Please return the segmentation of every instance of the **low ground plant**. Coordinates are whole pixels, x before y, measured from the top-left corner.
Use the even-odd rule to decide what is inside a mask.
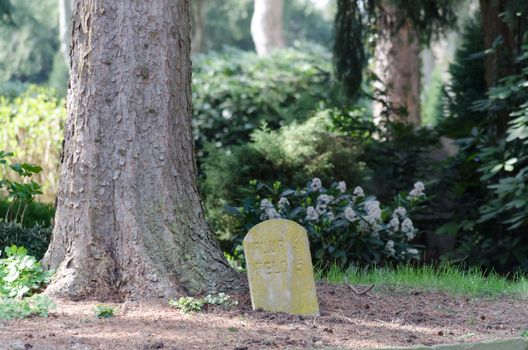
[[[53,272],[51,271],[45,271],[35,257],[27,255],[27,250],[22,247],[11,246],[5,248],[5,257],[0,260],[0,297],[21,299],[21,298],[35,294],[42,290],[45,285],[50,282]]]
[[[34,316],[47,317],[50,311],[56,307],[55,303],[48,297],[44,295],[38,294],[30,297],[21,299],[5,298],[0,297],[0,320],[22,319],[27,317]]]
[[[5,257],[0,258],[0,320],[8,320],[16,318],[23,318],[35,315],[38,316],[47,316],[50,309],[55,307],[54,303],[49,297],[38,294],[49,282],[53,273],[52,271],[44,271],[39,262],[32,256],[27,255],[27,250],[22,247],[11,246],[5,248]]]
[[[114,308],[111,306],[106,305],[102,304],[97,304],[94,309],[95,315],[98,318],[107,319],[105,318],[110,318],[114,316]]]
[[[221,292],[217,294],[209,294],[203,298],[190,297],[182,297],[176,300],[169,300],[169,305],[177,309],[182,313],[197,312],[210,305],[218,305],[226,307],[237,305],[238,301],[234,300],[228,295]]]

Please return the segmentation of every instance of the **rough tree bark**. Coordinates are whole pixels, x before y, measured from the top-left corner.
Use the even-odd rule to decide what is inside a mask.
[[[238,276],[228,265],[205,221],[197,186],[191,122],[190,18],[188,0],[125,1],[117,0],[76,0],[73,21],[72,62],[67,105],[68,116],[65,131],[64,155],[61,165],[57,210],[52,242],[43,260],[44,265],[57,271],[47,293],[71,298],[94,297],[102,299],[111,297],[136,298],[165,297],[182,293],[195,293],[207,290],[219,290],[238,283]]]
[[[254,10],[251,23],[251,32],[257,53],[260,56],[268,54],[275,49],[285,47],[285,43],[283,31],[283,18],[284,4],[283,0],[255,0],[254,5]]]
[[[67,65],[70,66],[70,48],[71,42],[72,22],[73,0],[58,0],[59,18],[59,32],[60,50],[64,58]]]
[[[409,19],[402,19],[397,7],[384,0],[381,4],[382,14],[378,20],[380,34],[376,48],[376,62],[375,71],[381,81],[382,86],[386,89],[388,102],[397,110],[405,110],[407,114],[397,113],[390,116],[391,119],[419,126],[421,122],[420,105],[420,47],[417,34]],[[382,106],[378,104],[374,108],[374,112],[378,117],[381,113]]]

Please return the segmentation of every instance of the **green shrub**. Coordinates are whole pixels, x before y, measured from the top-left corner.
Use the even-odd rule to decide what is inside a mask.
[[[246,188],[250,181],[254,179],[265,182],[279,181],[287,185],[293,185],[297,183],[303,183],[316,176],[326,181],[335,178],[340,178],[350,182],[360,182],[365,175],[365,164],[357,159],[361,151],[361,147],[357,140],[331,131],[332,125],[327,111],[323,111],[301,124],[295,123],[275,131],[270,130],[267,125],[255,130],[251,136],[251,142],[243,145],[238,145],[224,149],[212,150],[203,163],[204,178],[202,188],[208,201],[222,199],[230,202],[241,199],[248,194]]]
[[[27,247],[31,253],[40,259],[44,254],[50,241],[52,218],[54,214],[54,209],[49,205],[34,202],[36,196],[41,194],[40,185],[28,179],[40,172],[42,168],[34,164],[22,163],[9,163],[9,159],[14,154],[0,150],[0,167],[3,171],[3,178],[0,178],[0,190],[7,192],[7,199],[0,199],[0,251],[5,247],[15,245]],[[13,174],[17,174],[19,178],[22,178],[22,182],[12,181]]]
[[[59,158],[63,134],[62,130],[65,118],[65,113],[63,102],[54,97],[50,91],[43,88],[31,87],[21,95],[12,99],[0,97],[0,124],[2,128],[0,135],[0,145],[14,153],[14,161],[39,164],[44,170],[33,177],[35,181],[43,185],[43,190],[45,194],[42,199],[49,202],[53,202],[57,187]],[[6,176],[4,170],[0,168],[0,175]]]
[[[484,49],[480,18],[479,13],[475,18],[467,21],[464,26],[461,36],[460,44],[455,53],[453,62],[449,67],[451,79],[445,88],[445,93],[443,99],[443,115],[436,128],[438,134],[455,139],[458,152],[441,165],[441,176],[436,176],[438,182],[431,192],[437,196],[431,208],[436,217],[436,233],[444,235],[455,235],[460,232],[459,239],[459,247],[467,245],[462,240],[474,234],[475,220],[478,215],[478,208],[483,203],[488,191],[485,185],[480,180],[480,176],[477,170],[480,164],[477,153],[478,144],[477,139],[478,127],[486,122],[486,115],[472,109],[473,102],[485,98],[487,89],[485,78],[484,57],[480,54]],[[468,264],[480,264],[479,259],[466,260],[466,253],[461,253],[460,258]]]
[[[503,78],[490,88],[486,90],[484,63],[487,54],[483,49],[480,26],[476,23],[467,26],[461,48],[457,52],[455,64],[450,67],[454,81],[448,89],[447,117],[440,130],[450,136],[457,137],[461,152],[451,160],[443,185],[456,194],[455,205],[451,206],[451,220],[440,228],[438,232],[458,234],[458,250],[448,258],[457,261],[464,261],[468,264],[477,264],[503,272],[519,269],[528,271],[528,240],[525,233],[528,227],[528,192],[525,187],[528,180],[528,149],[526,140],[528,136],[528,95],[526,88],[528,81],[528,46],[524,46],[522,53],[508,69],[512,74]]]
[[[252,141],[246,144],[233,146],[223,149],[211,148],[209,154],[202,163],[201,189],[205,199],[208,219],[224,244],[224,248],[230,251],[232,247],[229,241],[236,222],[222,210],[223,205],[230,204],[240,205],[244,198],[252,194],[254,188],[249,184],[253,180],[270,183],[278,180],[286,186],[294,186],[300,183],[305,183],[315,176],[326,182],[331,182],[333,178],[343,179],[349,183],[362,183],[367,173],[364,163],[357,158],[362,153],[358,138],[344,136],[332,131],[329,112],[325,110],[301,124],[294,123],[273,132],[265,127],[255,131],[252,135]]]
[[[528,270],[528,239],[525,233],[528,228],[528,190],[525,186],[528,182],[528,141],[528,93],[525,88],[528,84],[528,47],[525,47],[523,56],[518,58],[518,63],[521,69],[519,74],[512,75],[505,78],[488,92],[488,98],[474,104],[474,108],[484,114],[489,116],[485,125],[468,138],[474,147],[465,154],[469,158],[478,159],[478,170],[481,175],[479,180],[482,188],[487,187],[481,198],[480,206],[475,216],[466,219],[466,225],[471,224],[467,230],[463,223],[457,223],[456,230],[463,232],[458,256],[468,256],[469,260],[504,271],[514,269]],[[504,134],[498,133],[496,116],[509,111],[507,128]]]
[[[259,57],[254,53],[231,49],[221,53],[213,53],[196,57],[193,63],[193,103],[194,107],[193,126],[199,150],[207,142],[211,142],[218,147],[248,141],[250,134],[264,122],[268,123],[268,128],[275,129],[294,120],[305,120],[321,102],[330,103],[335,96],[331,75],[331,58],[319,47],[312,47],[301,50],[291,49],[281,50],[265,57]]]
[[[28,83],[23,83],[19,81],[7,81],[0,83],[0,96],[2,96],[8,99],[12,99],[23,94],[26,91],[33,85]]]
[[[64,59],[63,54],[58,50],[53,57],[53,65],[51,70],[49,74],[48,82],[48,86],[56,92],[56,96],[60,98],[65,98],[66,96],[69,76],[69,69]]]
[[[52,63],[54,53],[58,50],[59,44],[58,29],[59,25],[58,16],[58,7],[55,0],[44,0],[36,2],[32,0],[9,1],[12,5],[12,18],[15,25],[3,25],[0,34],[0,76],[0,81],[14,80],[27,81],[34,83],[44,83],[47,79]]]
[[[381,130],[379,134],[381,138],[370,138],[364,142],[364,150],[360,157],[370,170],[371,177],[370,182],[365,187],[383,200],[388,200],[400,192],[410,187],[416,179],[421,179],[429,185],[432,179],[439,176],[437,162],[431,156],[434,147],[438,145],[437,135],[432,131],[426,128],[420,128],[416,129],[412,126],[401,123],[391,123],[386,125],[386,130]]]
[[[55,208],[50,204],[33,201],[29,203],[28,207],[26,209],[23,222],[18,222],[25,228],[31,228],[37,225],[47,228],[51,226],[55,213]],[[11,204],[11,201],[4,199],[5,200],[0,199],[0,220],[4,218],[4,221],[16,221],[14,216],[18,210],[17,206],[11,213],[7,218],[6,216],[8,209]],[[15,244],[19,245],[27,247],[27,244]]]
[[[330,59],[322,48],[314,47],[300,50],[291,49],[278,51],[272,55],[262,58],[253,53],[231,49],[221,53],[213,53],[196,57],[193,63],[193,125],[199,156],[204,154],[203,147],[208,141],[217,146],[235,144],[249,140],[249,135],[265,121],[271,130],[295,120],[305,120],[320,103],[333,104],[338,95],[332,84]],[[63,101],[56,98],[52,90],[30,87],[20,95],[13,98],[0,98],[0,124],[2,128],[0,135],[0,144],[15,153],[15,160],[39,164],[44,170],[34,179],[43,186],[43,201],[52,202],[57,191],[58,170],[65,115]]]
[[[29,253],[40,260],[44,255],[48,247],[52,233],[52,228],[48,226],[46,227],[38,223],[29,227],[24,227],[18,223],[10,222],[0,222],[0,250],[13,245],[26,247]]]
[[[260,183],[256,185],[253,196],[247,198],[240,208],[229,207],[225,208],[239,220],[238,243],[242,239],[246,232],[259,222],[270,219],[283,218],[297,222],[307,230],[314,263],[324,265],[335,263],[346,266],[351,264],[374,265],[395,262],[407,261],[420,258],[420,251],[411,242],[416,237],[417,231],[408,215],[424,198],[423,183],[417,182],[409,194],[400,193],[389,206],[382,208],[379,202],[373,196],[366,196],[362,188],[358,187],[351,191],[347,187],[344,181],[334,182],[328,189],[324,188],[320,179],[314,178],[303,188],[294,189],[286,188],[277,182],[270,186]]]

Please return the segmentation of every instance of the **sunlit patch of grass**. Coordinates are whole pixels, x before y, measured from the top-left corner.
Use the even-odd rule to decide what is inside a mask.
[[[465,295],[473,297],[486,297],[509,296],[528,297],[528,279],[526,275],[518,274],[510,278],[491,272],[487,273],[477,268],[471,268],[464,270],[452,265],[438,266],[425,265],[421,266],[402,265],[394,267],[372,268],[365,268],[351,267],[345,270],[335,264],[325,269],[316,268],[316,279],[332,283],[344,283],[366,285],[375,284],[377,290],[388,290],[405,291],[418,289],[425,291],[441,291],[456,295]]]

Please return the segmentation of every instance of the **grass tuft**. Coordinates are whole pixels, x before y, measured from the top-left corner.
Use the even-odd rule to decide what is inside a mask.
[[[524,275],[517,274],[511,278],[504,277],[494,272],[487,273],[477,268],[472,268],[464,270],[452,265],[447,265],[438,267],[429,265],[420,266],[402,265],[396,267],[368,268],[351,267],[345,270],[337,265],[333,265],[325,269],[316,268],[316,279],[334,284],[345,283],[364,285],[375,284],[377,290],[402,291],[402,292],[419,289],[425,291],[440,291],[455,295],[464,295],[474,297],[490,297],[507,296],[528,297],[528,278]]]

